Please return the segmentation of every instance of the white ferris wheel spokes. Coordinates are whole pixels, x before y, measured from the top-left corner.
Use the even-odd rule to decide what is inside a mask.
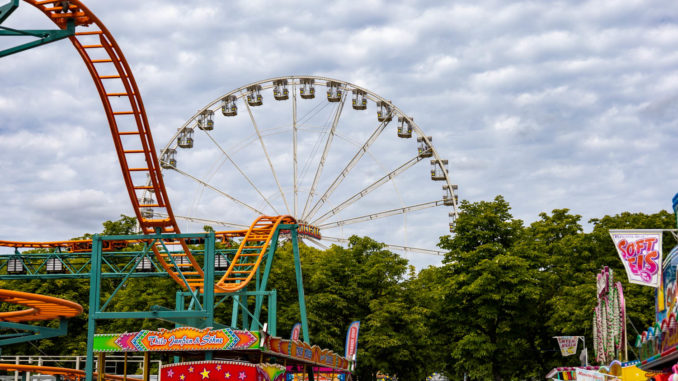
[[[457,186],[450,181],[448,161],[441,158],[432,141],[414,121],[389,101],[369,90],[344,81],[316,76],[289,76],[264,80],[238,88],[210,102],[180,127],[161,152],[161,165],[174,200],[176,217],[194,229],[202,224],[229,229],[246,227],[258,215],[291,214],[300,223],[301,237],[309,243],[325,249],[331,243],[346,243],[349,235],[367,235],[395,250],[415,253],[442,254],[433,248],[438,237],[452,230],[457,216]],[[430,162],[430,171],[416,170],[421,161]],[[143,211],[149,215],[160,215],[160,211],[148,208]],[[272,89],[273,100],[265,100],[264,93]],[[152,202],[154,195],[147,192],[143,197]],[[365,110],[375,107],[377,118]]]

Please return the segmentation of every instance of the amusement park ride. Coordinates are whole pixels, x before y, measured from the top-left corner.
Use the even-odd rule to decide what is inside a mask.
[[[308,374],[308,378],[349,379],[355,367],[358,325],[351,325],[345,356],[310,345],[298,243],[300,237],[320,245],[319,241],[343,242],[338,238],[321,235],[322,230],[437,206],[450,206],[450,230],[457,215],[457,187],[450,182],[446,160],[441,159],[428,137],[413,121],[390,102],[367,89],[345,82],[323,77],[303,76],[280,77],[253,83],[230,92],[209,103],[185,123],[161,152],[159,161],[140,93],[129,65],[116,41],[100,20],[79,0],[22,0],[47,16],[59,28],[52,30],[19,30],[0,26],[0,36],[35,37],[34,41],[1,51],[2,57],[62,39],[68,38],[83,59],[98,92],[105,112],[130,200],[140,227],[140,234],[131,236],[95,236],[90,240],[47,242],[0,241],[0,246],[14,248],[14,254],[0,256],[1,279],[46,279],[71,278],[90,279],[86,367],[84,371],[31,365],[0,364],[0,369],[23,372],[36,372],[68,379],[121,379],[125,377],[104,375],[105,352],[143,352],[145,357],[144,376],[148,380],[148,355],[155,351],[198,354],[205,360],[167,365],[161,369],[163,380],[234,379],[280,380],[288,373]],[[181,173],[177,161],[177,148],[192,148],[195,128],[209,135],[214,125],[213,114],[220,109],[225,117],[232,118],[238,114],[238,101],[244,104],[289,215],[270,216],[256,208],[216,188],[218,193],[253,210],[257,216],[252,224],[217,222],[237,230],[185,234],[181,232],[169,201],[162,170]],[[0,289],[0,301],[25,307],[18,311],[0,313],[0,328],[22,330],[27,333],[0,335],[0,346],[63,335],[67,332],[66,320],[83,312],[80,305],[59,298]],[[444,182],[442,199],[333,222],[326,221],[423,159],[431,159],[431,179]],[[327,101],[339,105],[325,142],[322,156],[303,208],[298,203],[297,170],[297,90],[301,99],[314,99],[317,86],[327,87]],[[261,90],[272,89],[275,100],[291,100],[294,117],[294,200],[292,209],[287,203],[251,109],[262,104]],[[393,119],[398,121],[397,135],[401,138],[416,137],[418,148],[415,156],[329,210],[321,207]],[[322,195],[316,197],[318,185],[343,106],[350,92],[353,110],[365,110],[369,100],[377,105],[379,125]],[[289,236],[293,248],[301,324],[302,340],[277,338],[276,291],[268,289],[267,285],[280,235]],[[155,306],[148,311],[129,312],[111,311],[111,301],[131,277],[172,277],[181,289],[177,292],[175,309]],[[96,334],[97,321],[103,319],[149,319],[162,319],[176,323],[176,329],[118,334]],[[232,317],[226,326],[215,321],[214,308],[228,301],[232,302]],[[13,0],[0,7],[0,25],[18,8],[20,0]],[[109,295],[102,295],[103,278],[119,279],[118,287]],[[231,159],[236,168],[277,215],[278,210]],[[58,329],[28,323],[56,319],[61,322]],[[397,250],[426,252],[434,251],[394,245]],[[22,253],[20,249],[50,249],[39,253]],[[207,182],[193,178],[202,187],[213,189]],[[99,372],[95,373],[94,360],[97,352]]]

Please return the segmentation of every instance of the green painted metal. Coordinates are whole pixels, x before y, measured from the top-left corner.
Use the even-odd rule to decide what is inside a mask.
[[[262,291],[266,290],[268,279],[272,265],[274,256],[277,246],[280,229],[285,229],[285,227],[279,227],[274,233],[271,244],[270,244],[267,255],[263,274],[260,280],[258,279],[256,283],[257,291]],[[255,302],[255,308],[254,317],[258,320],[261,312],[263,301],[263,295],[256,295]],[[253,319],[250,330],[258,330],[264,327],[256,327]],[[257,279],[258,277],[259,273],[257,273]]]
[[[301,264],[299,249],[298,244],[297,226],[295,224],[290,230],[294,256],[296,280],[297,284],[299,305],[300,309],[300,315],[302,326],[302,331],[304,342],[310,343],[308,325],[306,310]]]
[[[269,334],[273,336],[277,336],[277,318],[276,314],[277,308],[277,292],[274,290],[272,290],[268,298],[268,326],[269,324],[268,330]]]
[[[0,347],[2,346],[37,340],[66,335],[67,333],[67,321],[63,318],[59,323],[59,327],[55,328],[18,323],[8,322],[0,322],[0,328],[5,329],[9,329],[27,331],[18,333],[0,335]]]
[[[22,44],[6,49],[0,51],[0,58],[7,56],[37,47],[56,41],[73,36],[75,33],[75,25],[73,20],[69,19],[67,22],[67,29],[45,30],[19,30],[6,27],[0,26],[0,36],[7,36],[36,37],[37,40]]]
[[[93,349],[94,337],[96,330],[96,319],[95,315],[99,312],[100,300],[101,272],[102,252],[101,247],[102,238],[96,233],[92,239],[92,261],[93,265],[91,270],[89,304],[88,325],[88,329],[86,359],[86,380],[93,380],[94,355]]]
[[[17,250],[13,255],[0,255],[0,271],[6,272],[7,262],[10,258],[19,257],[25,264],[27,274],[0,274],[0,279],[34,279],[89,278],[90,286],[86,374],[89,380],[94,370],[94,355],[92,347],[98,319],[160,319],[172,322],[176,325],[186,325],[200,328],[211,327],[219,328],[226,326],[215,321],[214,308],[230,298],[233,302],[233,309],[230,323],[232,328],[255,330],[264,328],[261,317],[264,301],[267,301],[268,334],[277,335],[277,294],[275,290],[267,290],[270,275],[281,229],[290,231],[292,238],[301,320],[304,333],[304,341],[308,342],[309,336],[296,225],[280,225],[274,233],[272,241],[256,279],[249,287],[234,293],[215,295],[214,284],[215,277],[225,272],[214,270],[215,255],[224,255],[230,259],[237,249],[216,249],[214,233],[177,234],[125,235],[108,236],[94,235],[92,242],[92,251],[83,253],[63,253],[56,249],[48,253],[22,254]],[[203,264],[204,280],[202,292],[177,291],[174,309],[155,305],[148,311],[109,311],[113,299],[126,282],[136,277],[170,276],[165,272],[141,273],[135,272],[137,261],[145,256],[153,262],[156,269],[160,268],[154,255],[150,254],[151,245],[158,243],[161,250],[168,254],[177,253],[169,251],[165,242],[169,240],[188,239],[194,238],[204,242],[204,250],[192,250],[199,263]],[[136,240],[147,242],[138,247],[129,247],[128,251],[104,252],[104,240]],[[53,258],[62,261],[66,274],[46,274],[46,260]],[[120,282],[109,296],[102,301],[102,282],[103,278],[119,278]],[[29,335],[16,335],[11,337],[0,336],[0,340],[22,340]],[[169,254],[169,261],[174,262],[174,258]],[[206,358],[210,358],[211,354],[206,354]]]
[[[0,270],[6,270],[9,259],[21,259],[25,266],[26,274],[8,274],[4,271],[0,275],[0,279],[4,280],[17,279],[41,279],[45,280],[62,279],[89,279],[91,266],[91,252],[73,253],[64,253],[56,249],[50,253],[22,253],[17,250],[14,254],[0,254]],[[134,272],[136,264],[143,254],[144,248],[140,251],[119,251],[102,253],[102,265],[101,274],[102,278],[129,278],[164,277],[170,276],[158,263],[154,255],[146,254],[146,257],[150,260],[155,272]],[[58,259],[64,266],[64,273],[46,273],[46,264],[49,259]],[[235,253],[237,249],[228,249],[224,250],[214,251],[228,258]],[[204,254],[202,250],[194,250],[193,254],[199,262],[203,261]],[[214,271],[215,277],[221,277],[226,271]]]
[[[0,7],[0,24],[9,17],[13,11],[17,9],[19,5],[19,0],[11,0],[9,3],[4,5]]]
[[[235,329],[237,326],[238,317],[239,305],[239,300],[240,296],[237,293],[232,296],[233,301],[232,306],[231,324],[230,326]]]

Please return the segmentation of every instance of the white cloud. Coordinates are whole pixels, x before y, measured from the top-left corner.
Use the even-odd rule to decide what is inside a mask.
[[[653,212],[668,207],[678,179],[674,166],[678,111],[678,22],[678,9],[663,1],[518,2],[464,1],[451,4],[423,1],[310,3],[293,0],[272,3],[259,1],[216,2],[144,1],[123,0],[89,5],[117,38],[137,79],[158,148],[165,146],[180,125],[206,103],[231,90],[257,80],[282,75],[318,74],[349,81],[377,92],[414,117],[444,158],[450,159],[450,172],[462,195],[476,201],[502,193],[512,205],[515,215],[531,222],[542,211],[565,206],[587,219],[626,210]],[[6,181],[0,189],[7,217],[19,223],[0,226],[3,239],[60,239],[100,230],[100,223],[131,211],[98,95],[80,59],[66,40],[5,58],[0,68],[0,169]],[[338,189],[333,205],[415,155],[416,141],[395,137],[395,122],[382,133],[372,153]],[[237,159],[267,196],[281,198],[256,140],[242,145],[243,138],[254,135],[246,118],[241,124],[219,117],[217,126],[224,148],[240,146]],[[214,207],[201,205],[212,196],[187,180],[168,172],[166,179],[176,211],[210,213],[225,220],[246,222],[252,214],[229,202],[215,201]],[[201,140],[193,151],[180,151],[178,160],[195,174],[208,175],[212,169],[222,188],[262,208],[265,203],[232,167],[220,166]],[[447,233],[447,211],[431,210],[408,218],[407,241],[434,247],[436,237]],[[430,181],[428,161],[398,177],[398,189],[404,201],[440,197],[440,183]],[[278,134],[265,137],[286,195],[292,195],[291,134]],[[339,126],[341,136],[362,143],[377,125],[373,103],[364,113],[346,107]],[[269,90],[264,91],[265,105],[255,112],[262,129],[290,125],[291,109],[273,101]],[[325,189],[358,148],[337,137],[319,188]],[[356,216],[399,206],[398,194],[389,183],[380,194],[351,210]],[[373,223],[363,230],[382,240],[402,240],[402,224],[394,218]],[[304,128],[300,141],[310,145],[325,143],[311,127],[326,127],[332,108],[326,108]],[[299,189],[308,190],[320,156],[305,145],[299,166],[307,169]],[[24,10],[6,26],[49,27],[42,15]],[[357,225],[341,230],[345,233],[362,231]],[[639,193],[642,184],[657,184]],[[317,88],[319,100],[324,98],[324,88]]]

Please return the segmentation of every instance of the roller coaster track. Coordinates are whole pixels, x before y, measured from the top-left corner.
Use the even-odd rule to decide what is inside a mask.
[[[217,287],[227,292],[232,292],[237,291],[245,287],[251,281],[257,270],[267,250],[276,230],[281,223],[286,224],[295,224],[296,222],[294,218],[290,216],[280,216],[274,217],[264,216],[260,216],[253,223],[243,239],[236,254],[233,259],[225,274],[217,284]]]
[[[80,0],[22,0],[40,10],[61,29],[67,29],[69,22],[79,28],[69,39],[82,58],[92,78],[100,97],[105,111],[123,176],[134,211],[144,234],[165,233],[181,233],[170,205],[142,99],[133,75],[120,47],[106,27]],[[246,234],[235,260],[224,277],[214,286],[217,293],[232,292],[246,287],[260,263],[269,242],[261,244],[251,244],[265,237],[270,238],[280,221],[295,221],[290,217],[270,217],[262,216],[255,221]],[[168,254],[160,251],[157,245],[152,248],[159,263],[177,283],[184,287],[194,290],[203,284],[204,273],[185,242],[181,240],[183,252]],[[148,217],[142,210],[154,210],[153,215],[168,216],[163,218]],[[155,199],[148,200],[142,197],[145,191],[151,191]]]
[[[83,307],[77,303],[58,298],[42,295],[4,289],[0,289],[0,302],[8,303],[28,307],[25,309],[16,311],[0,312],[0,321],[11,322],[24,322],[50,320],[56,319],[69,318],[76,316],[83,312]]]
[[[30,322],[69,318],[77,316],[83,312],[83,307],[77,303],[70,301],[54,297],[11,290],[0,289],[0,302],[19,305],[27,308],[15,311],[0,312],[0,321],[16,323],[21,322]],[[9,371],[30,372],[51,375],[56,375],[61,376],[66,379],[76,380],[85,379],[85,371],[66,368],[13,364],[0,364],[0,370]],[[103,379],[110,380],[122,380],[124,377],[117,376],[105,375]]]

